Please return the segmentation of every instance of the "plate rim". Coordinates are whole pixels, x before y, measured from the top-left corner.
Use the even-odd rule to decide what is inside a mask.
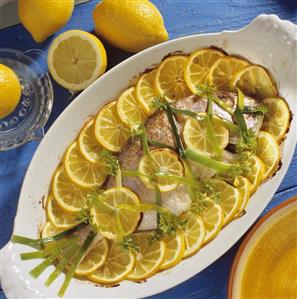
[[[255,223],[244,238],[239,247],[234,258],[229,276],[227,290],[227,299],[233,299],[233,294],[234,288],[233,288],[236,275],[236,273],[239,263],[244,252],[247,248],[249,244],[249,243],[256,232],[264,225],[268,223],[270,218],[275,214],[279,212],[284,208],[291,204],[296,203],[297,203],[297,196],[294,196],[288,199],[274,207],[269,211]]]

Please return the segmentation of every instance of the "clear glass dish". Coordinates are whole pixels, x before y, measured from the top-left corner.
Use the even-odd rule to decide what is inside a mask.
[[[46,56],[43,51],[36,49],[29,50],[24,53],[13,49],[8,49],[2,48],[0,51],[0,64],[4,64],[14,70],[20,81],[22,88],[22,95],[17,107],[10,115],[0,120],[0,151],[2,151],[18,147],[29,141],[42,138],[43,134],[43,128],[48,119],[52,109],[53,103],[53,87],[47,69]]]

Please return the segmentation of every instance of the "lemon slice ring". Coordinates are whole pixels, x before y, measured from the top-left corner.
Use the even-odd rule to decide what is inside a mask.
[[[183,176],[183,164],[179,160],[177,154],[171,150],[167,149],[157,149],[150,151],[149,156],[143,156],[139,163],[139,172],[145,174],[139,177],[144,183],[147,187],[152,189],[155,187],[148,178],[153,176],[157,173],[166,173],[178,176]],[[177,185],[172,179],[165,176],[158,176],[154,178],[155,183],[158,185],[161,192],[167,192],[175,189]]]
[[[117,187],[115,188],[108,189],[98,196],[97,200],[94,205],[90,210],[90,214],[93,220],[93,222],[98,228],[102,235],[103,235],[110,239],[119,239],[134,232],[139,222],[141,213],[134,209],[121,209],[117,207],[124,204],[133,206],[139,204],[140,201],[137,195],[129,189],[124,187]]]

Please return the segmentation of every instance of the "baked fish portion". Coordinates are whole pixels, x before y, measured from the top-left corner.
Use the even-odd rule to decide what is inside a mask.
[[[175,147],[175,142],[171,127],[165,112],[158,110],[148,118],[145,124],[146,133],[149,140]],[[170,210],[173,214],[178,215],[188,210],[191,204],[191,200],[186,186],[179,184],[174,190],[161,193],[161,201],[162,205]],[[120,153],[118,157],[121,169],[132,171],[138,171],[139,163],[144,154],[142,145],[139,140],[131,138]],[[130,189],[135,192],[143,203],[155,203],[155,190],[147,187],[139,177],[122,177],[122,185]],[[193,95],[178,101],[173,104],[174,108],[188,110],[199,113],[207,111],[207,99]],[[157,214],[155,211],[143,212],[143,218],[137,230],[151,230],[157,228]],[[217,173],[213,170],[193,163],[193,171],[196,177],[202,179],[209,179]],[[224,92],[218,92],[217,96],[235,110],[237,99],[236,93]],[[245,115],[248,127],[253,129],[257,133],[261,127],[262,121],[262,117],[249,114],[251,115]],[[214,103],[213,109],[213,113],[226,120],[233,123],[232,116],[218,105]],[[176,124],[179,134],[181,134],[185,117],[178,115]],[[232,159],[232,154],[225,150],[222,159],[228,163]],[[246,97],[244,102],[248,105],[258,105],[256,100]],[[115,184],[115,178],[109,177],[107,184],[107,188],[112,188]],[[150,151],[156,147],[150,146]],[[237,136],[233,136],[233,143]],[[203,174],[203,177],[199,176]]]

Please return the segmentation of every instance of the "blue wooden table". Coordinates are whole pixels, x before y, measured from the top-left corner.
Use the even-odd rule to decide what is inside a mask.
[[[297,23],[297,0],[291,0],[196,0],[152,0],[160,10],[164,18],[165,24],[171,39],[181,36],[197,33],[213,32],[231,29],[238,29],[249,23],[253,18],[262,13],[276,14],[281,18]],[[35,141],[16,149],[0,153],[0,249],[8,242],[12,231],[14,218],[18,201],[18,197],[25,172],[39,143]],[[227,253],[201,273],[180,285],[152,298],[202,298],[209,299],[213,298],[220,299],[226,298],[228,277],[234,256],[241,241],[238,241]],[[38,48],[47,51],[52,38],[41,44],[36,44],[28,33],[20,24],[0,31],[0,48],[12,48],[23,51],[34,48]],[[287,174],[274,197],[264,212],[265,213],[273,207],[288,198],[297,194],[297,149]],[[93,0],[87,3],[77,6],[70,22],[62,31],[73,29],[80,29],[93,32],[92,11],[98,0]],[[54,121],[73,99],[68,91],[54,83],[55,101],[52,113],[45,129],[49,128]],[[105,44],[108,56],[108,69],[132,55],[113,48]],[[0,288],[0,299],[6,298]]]

